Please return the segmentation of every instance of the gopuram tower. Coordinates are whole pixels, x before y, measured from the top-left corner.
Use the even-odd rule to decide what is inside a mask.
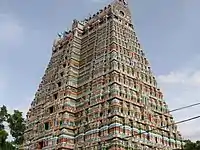
[[[125,149],[134,150],[169,150],[181,148],[182,144],[182,138],[175,124],[172,116],[169,112],[167,105],[160,90],[157,85],[156,79],[151,70],[149,62],[142,49],[135,32],[134,27],[131,21],[131,14],[127,3],[123,0],[115,0],[115,1],[92,16],[82,21],[74,20],[70,31],[65,31],[59,34],[52,47],[52,56],[35,96],[27,115],[27,120],[24,145],[26,150],[127,150]]]

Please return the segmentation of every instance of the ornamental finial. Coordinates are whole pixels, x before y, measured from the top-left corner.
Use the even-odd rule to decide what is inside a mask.
[[[120,2],[124,4],[124,5],[128,5],[128,0],[117,0]]]

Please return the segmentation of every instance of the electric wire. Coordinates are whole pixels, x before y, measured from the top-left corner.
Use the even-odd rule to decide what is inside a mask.
[[[174,109],[168,112],[173,112],[177,111],[188,108],[195,106],[200,105],[200,101],[199,103],[196,103],[182,107],[175,109]]]
[[[150,132],[155,130],[159,128],[163,128],[171,126],[176,124],[180,124],[186,122],[187,122],[200,118],[200,115],[193,117],[179,121],[171,124],[159,127],[157,127],[153,129],[148,130],[134,135],[132,136],[135,136]],[[129,137],[124,137],[127,138]],[[130,137],[132,137],[131,135]]]
[[[163,128],[168,127],[172,125],[179,124],[187,122],[198,119],[200,118],[200,115],[193,117],[179,121],[171,124],[160,127],[157,127],[153,129],[149,130],[136,134],[135,134],[131,136],[124,137],[124,139],[130,138],[131,137],[132,138],[136,136],[144,134],[155,130],[159,128]],[[183,145],[181,146],[182,148],[183,150]]]
[[[159,127],[156,127],[153,129],[148,130],[137,134],[125,137],[124,138],[124,139],[132,137],[132,138],[136,136],[144,134],[158,129],[159,128],[163,128],[171,126],[177,124],[179,124],[190,121],[200,118],[200,114],[199,116],[197,116],[186,119],[176,122],[175,122],[171,124]],[[196,103],[189,105],[174,109],[163,114],[168,114],[168,113],[177,111],[182,110],[188,108],[194,107],[195,106],[200,105],[200,102]]]
[[[200,114],[199,116],[194,117],[183,120],[173,123],[169,125],[164,126],[155,128],[150,130],[145,131],[145,132],[138,133],[138,134],[125,137],[124,138],[124,139],[132,137],[146,133],[150,132],[159,128],[162,128],[170,126],[176,124],[178,124],[190,121],[196,119],[200,118]],[[164,114],[177,111],[192,107],[199,105],[200,105],[200,102],[197,102],[199,103],[195,103],[190,105],[185,106],[175,109],[172,110],[165,113]]]

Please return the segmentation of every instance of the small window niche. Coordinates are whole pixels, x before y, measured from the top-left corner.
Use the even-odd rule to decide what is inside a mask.
[[[61,119],[60,123],[60,127],[63,123],[63,122]]]
[[[120,15],[123,16],[125,15],[123,11],[120,11]]]
[[[58,97],[58,93],[55,93],[53,96],[54,99],[56,100]]]
[[[42,149],[44,144],[44,143],[45,142],[41,141],[38,143],[39,149]]]
[[[60,82],[57,83],[58,87],[61,87],[62,83]]]
[[[66,63],[64,63],[63,66],[63,68],[66,68]]]
[[[50,129],[49,122],[45,122],[44,126],[45,130],[49,130]]]
[[[49,108],[49,112],[51,115],[54,111],[54,107],[52,106],[50,107]]]
[[[60,75],[62,78],[64,76],[64,72],[61,72]]]
[[[60,47],[59,45],[59,50],[63,49],[63,45],[61,45]]]

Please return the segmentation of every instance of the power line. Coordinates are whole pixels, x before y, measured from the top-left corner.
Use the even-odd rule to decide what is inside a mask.
[[[145,133],[150,132],[159,128],[164,128],[172,125],[179,124],[185,122],[195,119],[195,117],[193,118],[189,118],[189,120],[188,119],[173,123],[169,125],[158,127],[157,127],[154,129],[149,130],[145,131],[142,133],[141,133],[134,135],[133,136],[135,136]],[[199,103],[195,103],[190,105],[185,106],[175,109],[172,110],[166,113],[178,111],[184,109],[192,107],[199,105],[200,105],[200,101]],[[198,117],[196,119],[200,117],[200,116],[196,116]],[[132,137],[132,136],[128,136],[128,137]],[[166,114],[165,112],[164,114]],[[127,138],[126,136],[125,138]]]
[[[200,101],[199,103],[195,103],[190,105],[185,106],[175,109],[174,109],[168,112],[173,112],[181,110],[192,107],[199,105],[200,105]],[[148,130],[144,132],[145,133],[150,132],[159,128],[164,128],[172,125],[179,124],[185,122],[187,122],[187,120],[185,121],[184,119],[183,122],[181,121],[173,123],[169,125],[158,127],[155,129]],[[192,118],[188,118],[192,120],[194,119]],[[142,133],[141,133],[138,135],[143,134],[144,133]],[[197,117],[199,118],[198,115]],[[188,121],[190,121],[189,119]]]
[[[149,130],[148,130],[144,132],[139,133],[132,136],[123,137],[126,138],[133,137],[139,135],[150,132],[157,129],[158,128],[162,128],[167,127],[172,125],[179,124],[190,121],[200,118],[200,115],[193,117],[179,121],[166,126],[159,127]],[[104,144],[105,144],[105,143],[104,142]]]
[[[199,103],[195,103],[191,105],[186,106],[175,109],[174,109],[168,112],[173,112],[184,109],[189,108],[195,106],[200,105],[200,101]]]
[[[160,127],[157,127],[153,129],[149,130],[136,134],[132,136],[128,136],[124,138],[124,139],[132,137],[146,133],[150,132],[159,128],[163,128],[168,127],[172,125],[179,124],[190,121],[200,118],[200,115],[186,119],[173,123],[172,124]],[[182,140],[181,139],[181,141],[182,141]]]
[[[132,136],[124,137],[127,138],[139,135],[153,131],[159,128],[163,128],[168,127],[173,125],[182,123],[186,122],[200,118],[200,114],[199,116],[192,117],[187,119],[176,122],[171,124],[159,127],[157,127],[153,129],[149,130],[136,134]]]
[[[172,110],[165,113],[173,112],[188,108],[195,106],[200,105],[200,101],[199,103],[197,103],[189,105],[175,109]],[[200,118],[200,115],[198,116],[187,119],[177,122],[171,124],[166,126],[160,127],[160,128],[162,128],[170,126],[174,124],[178,124],[189,121]],[[127,138],[139,135],[143,134],[147,132],[147,133],[157,129],[158,128],[159,128],[158,126],[157,128],[151,129],[153,130],[148,130],[142,133],[141,133],[131,136],[123,137],[126,138]],[[102,146],[101,144],[100,146]]]
[[[174,109],[170,111],[166,111],[168,112],[161,114],[163,115],[173,112],[181,110],[192,107],[199,105],[200,105],[200,102],[196,103],[189,105],[178,108]]]
[[[159,127],[157,127],[153,129],[142,132],[134,135],[125,137],[126,138],[128,138],[140,135],[146,133],[153,131],[159,128],[163,128],[171,126],[177,124],[179,124],[190,121],[200,118],[200,114],[199,116],[192,117],[187,119],[182,120],[171,124]],[[195,103],[187,106],[185,106],[175,109],[172,110],[165,113],[173,112],[188,108],[193,107],[199,105],[200,105],[200,101],[199,103]]]

